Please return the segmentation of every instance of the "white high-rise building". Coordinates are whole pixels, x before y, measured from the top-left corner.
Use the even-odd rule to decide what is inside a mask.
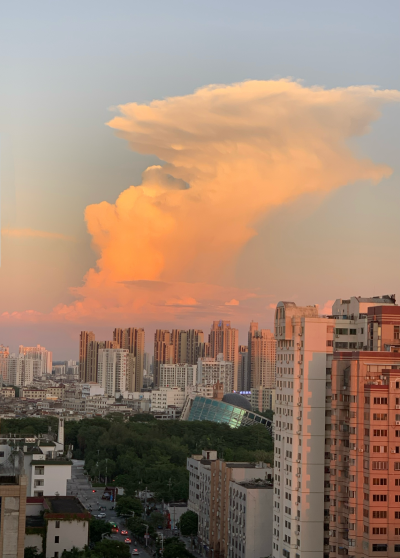
[[[275,336],[277,340],[277,379],[274,423],[275,427],[275,439],[273,551],[273,558],[322,558],[324,554],[324,513],[329,514],[329,501],[324,512],[325,429],[328,386],[332,356],[332,343],[334,332],[334,320],[319,317],[317,306],[297,307],[293,302],[279,302],[276,309],[275,322]]]
[[[223,354],[218,354],[216,359],[210,357],[206,357],[198,360],[197,371],[197,384],[209,385],[213,385],[217,383],[222,383],[224,387],[224,393],[231,393],[234,389],[234,362],[229,362],[224,360]]]
[[[13,353],[8,359],[7,363],[8,373],[8,383],[12,385],[21,387],[30,385],[32,383],[34,375],[34,369],[35,363],[38,367],[40,361],[34,360],[36,359],[27,358],[22,355],[15,356]]]
[[[107,395],[114,396],[116,392],[123,392],[126,390],[127,374],[127,366],[129,350],[127,349],[121,349],[99,349],[98,354],[98,368],[97,372],[98,376],[98,384],[104,388],[104,393]]]
[[[25,356],[26,358],[38,360],[41,364],[37,364],[34,368],[34,377],[39,377],[39,376],[52,373],[52,352],[47,350],[39,345],[35,347],[26,347],[20,344],[19,349],[19,354]]]
[[[3,382],[7,383],[8,381],[8,359],[10,355],[9,354],[9,348],[8,346],[0,345],[0,384]]]
[[[160,370],[159,374],[160,380],[160,387],[178,387],[184,391],[189,386],[195,386],[197,370],[197,366],[188,364],[160,364]]]

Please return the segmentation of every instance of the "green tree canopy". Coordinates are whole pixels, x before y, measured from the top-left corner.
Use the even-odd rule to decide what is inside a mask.
[[[95,547],[95,552],[100,555],[105,557],[120,558],[130,558],[130,549],[128,545],[123,542],[115,540],[111,540],[103,539],[102,541],[97,543]]]
[[[192,554],[186,549],[184,542],[177,537],[172,537],[165,540],[164,547],[163,558],[194,558]]]
[[[140,500],[136,498],[129,496],[121,496],[117,501],[115,508],[118,516],[125,515],[131,515],[133,511],[135,516],[141,517],[143,513],[143,506]]]
[[[89,539],[91,543],[96,543],[102,540],[101,535],[106,533],[111,535],[111,526],[109,522],[102,519],[95,518],[91,518],[89,522]]]
[[[189,510],[182,515],[179,520],[179,528],[183,536],[188,536],[197,535],[198,527],[198,515],[194,512]]]

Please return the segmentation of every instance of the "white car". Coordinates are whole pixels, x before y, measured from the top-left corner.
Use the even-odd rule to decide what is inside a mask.
[[[138,549],[133,549],[132,552],[132,554],[130,555],[135,556],[139,556],[140,553],[139,553]]]
[[[104,518],[106,517],[106,513],[103,512],[97,515],[97,516],[99,519]]]

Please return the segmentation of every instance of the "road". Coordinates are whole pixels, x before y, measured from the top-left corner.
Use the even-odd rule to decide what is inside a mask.
[[[71,479],[67,483],[67,495],[72,495],[77,497],[85,508],[95,516],[102,512],[106,514],[105,520],[115,522],[121,530],[125,528],[123,524],[123,519],[118,517],[114,509],[110,509],[115,505],[107,500],[102,500],[101,497],[104,492],[104,487],[95,487],[93,488],[84,470],[84,461],[73,460]],[[147,552],[145,548],[133,543],[129,545],[131,549],[138,548],[141,558],[152,558],[151,551]],[[123,542],[126,537],[119,533],[111,535],[110,539],[118,540]],[[100,506],[105,507],[105,510],[99,510]],[[129,534],[128,536],[134,541],[134,537]]]

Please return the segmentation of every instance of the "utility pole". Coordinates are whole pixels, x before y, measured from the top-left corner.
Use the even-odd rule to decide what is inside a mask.
[[[142,524],[146,527],[145,540],[146,541],[145,545],[147,548],[148,542],[148,524]]]
[[[105,459],[106,463],[106,469],[105,482],[105,486],[107,486],[107,464],[108,460],[107,458]]]

